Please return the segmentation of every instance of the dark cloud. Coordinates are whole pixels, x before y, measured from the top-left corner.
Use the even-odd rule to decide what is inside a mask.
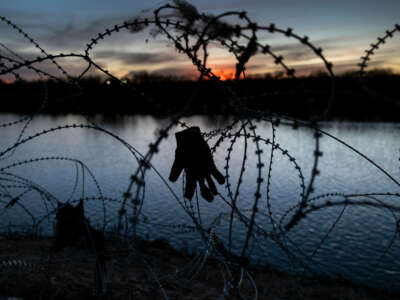
[[[315,53],[310,49],[306,48],[302,48],[301,46],[298,46],[297,49],[282,51],[276,51],[278,55],[282,55],[286,61],[305,61],[316,57]]]
[[[195,76],[199,75],[199,73],[195,68],[185,67],[179,68],[172,67],[168,68],[161,68],[154,71],[153,72],[153,73],[158,75],[162,75],[169,76],[167,75],[178,76]]]
[[[62,25],[46,26],[47,33],[44,37],[47,43],[51,43],[52,46],[67,47],[75,47],[84,45],[90,41],[90,39],[98,35],[98,33],[103,32],[107,28],[114,25],[114,24],[121,23],[120,19],[113,17],[106,17],[104,18],[100,18],[93,20],[86,25],[82,26],[75,22],[69,21],[66,25]]]
[[[56,60],[59,65],[71,76],[76,76],[82,72],[87,66],[87,62],[79,58],[73,57],[68,58],[57,58]],[[31,65],[33,67],[40,70],[50,74],[58,78],[62,79],[66,79],[65,77],[52,62],[53,61],[47,59],[41,62],[37,62]],[[41,78],[34,70],[30,70],[25,67],[20,68],[14,71],[14,72],[20,75],[23,79],[28,80],[40,79]],[[34,52],[30,52],[29,51],[17,53],[25,60],[35,60],[39,55]],[[93,76],[102,75],[102,73],[97,69],[92,67],[86,74],[88,76]],[[4,49],[0,49],[0,54],[13,59],[17,61],[21,61],[21,59],[10,54],[5,52]],[[10,73],[4,75],[0,75],[0,79],[6,79],[14,76]],[[6,65],[10,67],[15,63],[10,63],[4,60]],[[47,78],[44,74],[42,78]],[[99,65],[104,68],[101,63]]]
[[[333,68],[334,74],[339,75],[345,72],[350,71],[359,71],[359,66],[357,66],[358,61],[347,60],[349,61],[338,62],[333,64]],[[325,65],[321,63],[322,64],[314,65],[304,64],[298,65],[295,67],[296,71],[296,75],[308,75],[315,72],[322,71],[327,72]],[[368,70],[381,66],[384,62],[383,60],[377,60],[375,61],[370,63],[369,66]]]
[[[181,61],[185,61],[185,55],[180,55],[171,51],[173,53],[159,52],[129,52],[107,51],[99,51],[94,54],[94,59],[110,59],[114,60],[115,59],[120,61],[126,64],[130,64],[143,65],[164,63],[174,61],[174,62]]]
[[[313,50],[307,46],[297,42],[295,43],[275,45],[277,46],[271,45],[271,49],[274,54],[283,56],[285,60],[293,61],[297,61],[308,60],[317,57]],[[322,49],[325,50],[332,49],[332,45],[337,44],[337,39],[330,40],[321,40],[312,43],[317,47],[322,44]]]
[[[83,50],[87,42],[99,32],[103,31],[108,27],[121,22],[119,18],[98,18],[85,24],[81,22],[69,20],[58,20],[53,18],[47,19],[35,13],[22,12],[14,17],[13,14],[6,16],[14,23],[15,23],[31,37],[41,46],[46,49],[54,49],[58,47],[65,51],[72,51]],[[10,26],[0,21],[0,32],[2,35],[2,41],[14,41],[14,44],[18,43],[20,48],[26,48],[30,42]]]
[[[360,60],[361,61],[352,62],[346,61],[348,62],[339,62],[335,64],[333,64],[334,70],[334,71],[338,71],[340,72],[342,70],[354,69],[358,70],[361,68],[360,67],[356,65],[362,61]],[[380,67],[382,65],[387,61],[383,59],[375,59],[377,60],[369,61],[367,70],[368,69]]]
[[[151,72],[148,72],[148,70],[138,70],[132,71],[126,74],[124,77],[131,77],[137,75],[147,74],[159,76],[169,76],[178,77],[193,78],[197,78],[195,77],[199,76],[199,72],[196,69],[188,67],[184,67],[178,68],[172,67],[168,68],[161,68]]]
[[[260,63],[250,62],[247,66],[246,64],[246,69],[250,71],[253,71],[254,72],[258,70],[261,70],[265,69],[265,63]]]

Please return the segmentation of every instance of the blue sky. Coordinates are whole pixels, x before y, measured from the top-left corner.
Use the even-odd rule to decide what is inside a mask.
[[[333,62],[335,73],[357,68],[357,64],[365,49],[388,29],[392,29],[396,23],[400,25],[400,0],[363,1],[355,0],[304,0],[300,1],[288,0],[240,0],[232,1],[222,0],[191,1],[202,12],[216,14],[230,10],[247,11],[250,18],[262,25],[273,23],[283,29],[290,27],[301,36],[307,35],[316,46],[323,48],[327,59]],[[154,8],[166,3],[166,1],[134,1],[120,0],[108,1],[102,0],[92,1],[60,0],[56,1],[44,0],[16,0],[0,2],[0,15],[6,17],[18,25],[29,34],[44,48],[53,54],[73,52],[82,54],[88,41],[106,28],[131,19],[145,9]],[[124,32],[104,41],[91,54],[94,60],[120,77],[131,72],[141,71],[178,74],[187,74],[195,72],[189,61],[180,55],[160,37],[154,39],[146,37],[146,32],[135,35]],[[284,56],[289,65],[295,67],[301,75],[317,70],[322,67],[320,61],[307,49],[293,40],[277,35],[265,35],[261,38],[269,43],[273,51]],[[400,71],[400,32],[373,56],[371,67],[384,67]],[[0,42],[27,59],[40,55],[36,49],[3,22],[0,26]],[[225,50],[217,48],[211,51],[210,65],[217,73],[223,71],[227,73],[232,71],[234,62]],[[280,71],[270,58],[263,55],[258,55],[249,62],[249,72],[255,74]],[[78,73],[84,66],[80,60],[69,59],[59,61],[69,72]],[[41,65],[44,69],[52,71],[51,66]],[[0,47],[1,54],[6,54],[5,49]]]

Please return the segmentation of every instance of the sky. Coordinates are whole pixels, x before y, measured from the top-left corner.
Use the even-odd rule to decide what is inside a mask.
[[[248,16],[257,24],[267,26],[271,23],[282,29],[290,28],[301,36],[307,35],[314,45],[323,49],[323,54],[332,63],[336,74],[351,70],[357,70],[357,66],[366,49],[388,30],[393,29],[395,24],[400,24],[400,0],[356,0],[232,0],[188,1],[197,7],[198,11],[214,15],[227,11],[247,11]],[[88,42],[109,27],[131,20],[140,14],[150,16],[150,12],[168,1],[102,0],[79,1],[75,0],[15,0],[0,2],[0,14],[18,25],[49,53],[83,53]],[[124,31],[102,40],[89,55],[93,60],[119,78],[138,72],[180,76],[197,74],[197,72],[185,55],[177,52],[172,45],[159,35],[154,38],[146,31],[135,34]],[[274,53],[282,55],[289,66],[296,69],[297,74],[304,75],[323,69],[322,62],[310,50],[293,39],[278,34],[260,33],[259,40],[269,45]],[[1,21],[0,28],[0,55],[17,58],[9,50],[25,59],[31,59],[41,55],[40,51],[9,26]],[[390,68],[400,73],[400,31],[372,56],[369,68]],[[214,46],[210,49],[209,65],[216,74],[228,77],[233,73],[235,62],[230,53],[221,47]],[[258,54],[248,62],[247,73],[256,75],[279,72],[281,68],[275,65],[270,56]],[[87,66],[82,60],[69,58],[57,60],[72,75],[79,74]],[[39,67],[58,76],[63,76],[49,63],[42,63]],[[20,71],[21,77],[35,78],[35,74],[26,69]],[[91,69],[89,74],[94,75],[99,74],[98,70]],[[7,79],[11,75],[3,76],[0,79]]]

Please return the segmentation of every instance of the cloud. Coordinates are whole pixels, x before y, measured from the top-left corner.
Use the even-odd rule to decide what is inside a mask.
[[[43,15],[37,15],[37,13],[30,13],[21,11],[19,15],[14,14],[6,15],[12,22],[16,24],[38,43],[43,48],[50,51],[59,48],[60,51],[82,51],[88,41],[98,33],[103,31],[108,27],[117,23],[121,23],[121,19],[108,17],[98,18],[87,23],[66,18],[62,19],[51,18],[49,19],[43,18]],[[18,44],[19,49],[33,47],[19,32],[3,22],[0,22],[0,32],[2,35],[2,42]]]
[[[65,47],[71,47],[80,46],[81,43],[85,45],[88,42],[100,32],[103,32],[106,28],[118,23],[121,23],[120,19],[116,18],[107,17],[103,18],[98,18],[88,23],[87,25],[81,26],[76,22],[70,21],[66,25],[55,24],[52,26],[46,26],[47,33],[44,38],[47,43],[51,43],[52,46]]]
[[[292,62],[293,61],[306,61],[314,58],[317,57],[314,52],[310,49],[301,47],[302,46],[298,46],[292,50],[286,49],[288,50],[282,51],[275,51],[278,55],[282,55],[286,61]],[[275,50],[274,47],[273,50]]]
[[[186,67],[166,67],[164,68],[160,68],[153,71],[152,72],[148,72],[148,70],[138,70],[132,71],[127,73],[124,77],[129,77],[137,75],[147,74],[161,76],[171,76],[178,77],[195,78],[201,74],[194,68]]]
[[[94,59],[101,59],[118,60],[125,64],[140,65],[158,64],[165,63],[173,61],[184,61],[188,59],[183,55],[179,55],[175,53],[155,52],[121,52],[115,51],[109,50],[111,51],[99,51],[94,54]]]
[[[304,60],[304,61],[312,59],[317,57],[313,50],[307,46],[302,44],[299,42],[295,42],[295,43],[271,45],[271,50],[274,54],[283,56],[285,60],[293,61],[294,60],[299,61]],[[343,40],[340,38],[335,39],[328,39],[316,41],[312,41],[312,44],[316,47],[322,47],[324,56],[328,50],[333,49],[337,49],[337,44],[339,40]]]
[[[183,67],[179,68],[173,67],[168,67],[164,68],[161,68],[154,71],[153,73],[158,75],[162,75],[169,76],[167,75],[179,76],[188,76],[190,77],[195,76],[199,76],[200,74],[194,67],[190,68],[191,67]]]
[[[87,66],[87,62],[79,58],[73,57],[57,58],[56,60],[59,65],[71,76],[76,76],[82,72]],[[49,59],[32,64],[31,66],[35,68],[50,74],[58,78],[65,80],[67,79]],[[20,75],[23,79],[28,80],[33,80],[41,78],[34,70],[30,70],[25,67],[20,68],[14,71],[14,72]],[[39,55],[35,52],[25,51],[27,52],[20,52],[18,53],[23,59],[27,61],[36,59]],[[99,70],[95,68],[91,68],[85,75],[90,76],[103,75]],[[21,61],[20,58],[15,57],[7,53],[2,49],[0,49],[0,55],[15,59],[17,61]],[[0,75],[0,79],[8,79],[13,80],[14,76],[10,73],[4,75]],[[8,62],[4,59],[6,66],[10,67],[14,64]],[[42,78],[46,78],[48,78],[44,74]],[[101,63],[99,65],[103,67]]]

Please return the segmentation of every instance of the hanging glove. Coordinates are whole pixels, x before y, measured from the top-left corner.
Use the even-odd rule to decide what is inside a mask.
[[[175,134],[177,143],[177,146],[175,154],[175,160],[173,164],[169,178],[170,181],[175,182],[180,175],[183,169],[186,171],[186,183],[184,196],[189,199],[192,199],[196,186],[196,182],[199,182],[201,196],[209,202],[213,201],[214,195],[219,194],[211,177],[211,175],[216,179],[219,184],[224,184],[225,180],[224,176],[217,170],[209,146],[202,136],[199,127],[191,127]],[[208,186],[204,183],[206,179]]]

